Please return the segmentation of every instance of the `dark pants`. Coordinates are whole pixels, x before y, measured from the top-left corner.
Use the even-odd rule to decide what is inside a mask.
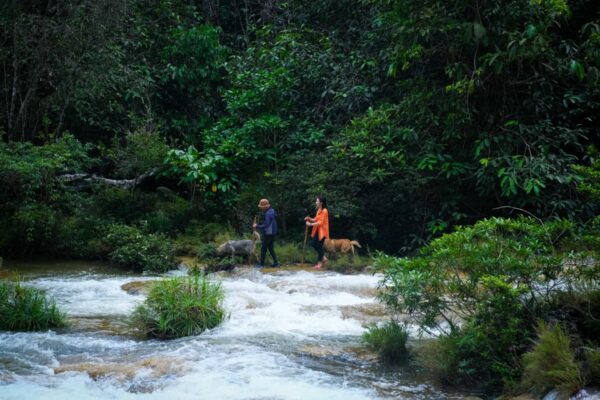
[[[318,255],[318,262],[322,262],[324,255],[324,243],[325,237],[321,240],[318,239],[318,234],[314,234],[316,235],[312,238],[311,246],[317,251]]]
[[[275,235],[268,235],[264,234],[261,239],[262,243],[261,244],[261,255],[260,264],[264,266],[267,250],[269,251],[273,260],[274,265],[278,264],[277,258],[274,249],[274,243]]]

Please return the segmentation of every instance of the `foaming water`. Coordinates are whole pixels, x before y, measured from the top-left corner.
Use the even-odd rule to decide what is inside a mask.
[[[146,295],[129,294],[120,287],[126,283],[157,278],[98,272],[83,268],[56,276],[31,274],[26,284],[45,289],[71,318],[72,327],[60,332],[20,333],[0,332],[0,399],[22,400],[26,398],[62,399],[72,396],[78,399],[198,399],[379,399],[396,398],[417,399],[448,398],[416,374],[413,368],[389,371],[382,369],[359,341],[366,321],[385,318],[374,296],[380,277],[369,275],[342,275],[330,272],[313,273],[300,270],[283,270],[268,274],[249,268],[213,277],[221,283],[225,293],[225,305],[229,316],[220,327],[201,335],[169,341],[139,340],[114,328],[117,321],[123,323]]]

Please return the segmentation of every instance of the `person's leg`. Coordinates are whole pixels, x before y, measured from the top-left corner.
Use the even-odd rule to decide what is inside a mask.
[[[318,239],[318,235],[315,235],[315,237],[313,237],[312,243],[311,243],[317,252],[317,259],[318,257],[317,263],[314,268],[321,268],[322,264],[323,254],[324,254],[323,245],[324,240],[320,240]]]
[[[273,260],[273,266],[277,266],[279,265],[276,254],[274,248],[274,243],[275,237],[274,235],[270,235],[270,238],[268,246],[269,253],[270,253]]]
[[[319,255],[319,242],[318,237],[316,234],[315,236],[311,238],[311,245],[315,250],[317,253],[317,262],[321,261],[320,260]]]
[[[264,266],[266,256],[267,248],[267,235],[263,235],[261,241],[261,254],[259,266]]]
[[[324,255],[324,238],[323,240],[319,240],[318,251],[318,261],[321,262],[323,261]]]

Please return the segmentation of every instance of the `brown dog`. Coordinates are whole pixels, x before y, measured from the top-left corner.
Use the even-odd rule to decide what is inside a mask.
[[[326,250],[329,254],[340,253],[346,253],[351,252],[354,256],[354,247],[362,248],[361,247],[357,240],[343,239],[325,239],[324,244],[325,252]]]

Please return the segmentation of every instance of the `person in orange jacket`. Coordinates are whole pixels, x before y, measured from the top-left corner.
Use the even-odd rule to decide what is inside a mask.
[[[327,205],[326,200],[323,196],[317,196],[315,203],[317,212],[314,218],[309,217],[305,217],[306,225],[313,228],[311,234],[312,240],[311,244],[318,254],[318,259],[317,263],[314,267],[319,270],[327,260],[324,254],[324,241],[329,238],[329,222]]]

